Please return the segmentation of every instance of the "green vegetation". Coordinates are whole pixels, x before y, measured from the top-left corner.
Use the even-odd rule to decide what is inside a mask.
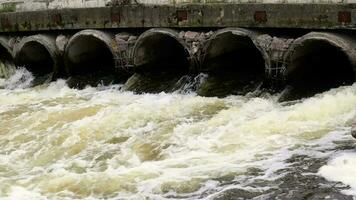
[[[0,13],[15,12],[16,10],[16,3],[3,3],[0,7]]]

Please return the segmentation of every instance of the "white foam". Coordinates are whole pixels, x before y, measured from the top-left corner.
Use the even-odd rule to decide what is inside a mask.
[[[322,176],[331,181],[340,182],[344,183],[346,185],[350,186],[350,189],[342,191],[346,194],[356,196],[356,152],[348,152],[346,153],[342,153],[336,156],[326,165],[320,168],[319,173]]]
[[[47,200],[47,198],[39,193],[32,190],[29,190],[25,188],[17,186],[15,186],[11,188],[11,190],[10,194],[6,197],[1,197],[0,195],[0,200],[27,200],[31,199],[42,200]]]
[[[303,153],[315,156],[328,156],[329,154],[321,155],[316,152],[331,147],[334,140],[344,140],[348,121],[356,115],[356,85],[339,88],[289,106],[284,106],[271,99],[231,96],[227,98],[209,98],[176,93],[170,94],[165,93],[136,95],[131,92],[124,92],[117,88],[95,88],[89,87],[83,90],[69,89],[62,79],[50,84],[33,88],[10,90],[6,89],[0,90],[0,121],[7,126],[0,126],[0,191],[5,191],[0,197],[10,198],[20,186],[23,193],[34,192],[28,199],[38,199],[36,195],[49,199],[64,198],[72,198],[141,199],[145,198],[168,199],[170,194],[183,197],[198,196],[208,190],[225,191],[227,187],[219,187],[218,179],[222,177],[239,178],[250,168],[259,168],[265,172],[260,178],[273,180],[275,171],[287,167],[285,160],[295,153]],[[247,184],[235,187],[249,188]]]
[[[5,83],[4,86],[6,89],[23,89],[29,87],[34,78],[32,74],[25,68],[20,68],[14,71],[16,72],[3,83]]]

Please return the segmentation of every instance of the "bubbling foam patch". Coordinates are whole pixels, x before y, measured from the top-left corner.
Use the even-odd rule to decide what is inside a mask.
[[[345,184],[350,186],[350,190],[344,190],[343,192],[348,195],[351,195],[356,196],[356,153],[354,152],[344,152],[346,153],[341,153],[333,158],[328,164],[319,169],[319,174],[329,180],[337,182],[341,182]]]
[[[17,69],[16,69],[14,74],[7,79],[2,82],[1,86],[7,89],[22,89],[30,87],[32,82],[34,79],[33,75],[25,68],[19,68]]]

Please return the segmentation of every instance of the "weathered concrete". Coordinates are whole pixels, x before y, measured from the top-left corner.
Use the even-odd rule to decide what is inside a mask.
[[[290,65],[294,60],[299,58],[303,56],[307,53],[310,53],[311,49],[306,47],[309,43],[316,42],[324,42],[336,48],[344,53],[347,57],[348,61],[355,72],[356,70],[356,51],[355,47],[356,43],[356,38],[353,37],[352,34],[348,35],[344,34],[331,33],[325,32],[311,32],[297,39],[293,42],[285,56],[285,60],[289,60],[289,67],[287,68],[286,75],[288,76],[298,65]],[[316,49],[321,53],[322,53],[322,49]]]
[[[200,73],[205,73],[205,80],[197,90],[198,94],[206,96],[224,96],[232,94],[242,94],[263,88],[288,85],[291,89],[283,93],[283,99],[293,99],[292,93],[307,93],[311,95],[331,88],[353,83],[355,79],[356,54],[355,49],[356,39],[353,35],[355,11],[355,4],[312,4],[308,5],[276,4],[194,4],[190,5],[165,5],[161,6],[143,5],[129,5],[119,7],[51,10],[16,13],[0,13],[0,30],[13,37],[0,41],[2,54],[0,58],[1,62],[10,62],[13,57],[6,52],[12,52],[12,46],[15,46],[13,52],[17,65],[26,67],[36,75],[41,75],[53,72],[59,74],[64,71],[70,77],[68,85],[81,88],[88,84],[95,86],[100,83],[106,84],[124,82],[129,75],[134,75],[126,82],[126,88],[139,92],[151,92],[172,91],[186,80],[191,80]],[[29,36],[19,40],[24,36],[40,30],[57,30],[58,34]],[[335,29],[347,29],[347,31],[333,30],[315,32],[299,37],[308,32],[306,28]],[[239,26],[254,27],[254,29],[240,28],[221,28],[231,26]],[[306,30],[294,32],[287,28],[299,28]],[[256,29],[256,27],[270,27],[283,29]],[[146,28],[158,26],[175,28]],[[96,29],[79,30],[88,27]]]
[[[56,45],[58,49],[61,54],[64,54],[65,49],[69,39],[68,36],[64,35],[60,34],[62,35],[59,35],[57,36],[55,41],[56,43]]]
[[[238,62],[242,60],[235,56],[244,53],[251,48],[255,49],[254,53],[258,53],[263,59],[267,61],[269,60],[267,52],[261,47],[257,41],[260,34],[256,32],[245,29],[237,28],[225,28],[217,31],[206,41],[202,48],[201,54],[202,70],[207,72],[216,70],[217,69],[221,69],[221,67],[226,67],[230,65],[238,66]],[[252,59],[248,59],[248,62],[255,61]],[[232,53],[232,58],[227,56]],[[265,66],[265,63],[262,65]]]
[[[84,74],[90,72],[96,72],[102,70],[107,70],[112,71],[115,67],[115,62],[119,57],[117,44],[116,44],[114,35],[104,32],[96,30],[84,30],[77,33],[70,38],[67,44],[65,49],[64,56],[65,68],[68,75],[73,75]]]
[[[223,4],[195,4],[173,5],[128,5],[117,7],[83,8],[73,9],[50,10],[23,12],[13,12],[0,14],[0,32],[7,32],[51,30],[85,29],[130,28],[151,28],[155,27],[190,28],[247,27],[280,28],[321,29],[356,29],[356,9],[355,4],[245,4]]]
[[[8,58],[11,58],[12,56],[12,47],[10,43],[11,43],[10,40],[10,38],[5,36],[1,36],[0,39],[0,47],[5,51],[0,54],[1,55],[2,55],[6,54]]]
[[[118,6],[130,4],[140,4],[163,5],[175,5],[197,3],[205,4],[230,3],[259,3],[278,4],[282,3],[287,4],[329,3],[356,3],[356,0],[25,0],[0,0],[0,11],[15,11],[19,12],[26,11],[45,10],[54,9],[77,8],[99,7],[112,6]]]
[[[257,41],[259,33],[244,29],[236,28],[225,28],[217,31],[206,41],[202,48],[200,57],[201,65],[201,72],[206,72],[209,76],[207,80],[202,86],[198,92],[200,95],[209,96],[224,96],[232,94],[244,94],[255,90],[262,85],[261,84],[265,78],[265,67],[269,60],[268,54],[259,46]]]
[[[353,125],[351,129],[351,133],[352,137],[356,139],[356,125]]]
[[[336,87],[353,83],[356,76],[356,38],[351,34],[346,34],[327,32],[313,32],[298,38],[273,36],[273,31],[269,33],[241,28],[227,28],[214,31],[178,31],[166,28],[154,28],[146,31],[133,31],[117,32],[113,30],[100,31],[91,29],[79,31],[73,35],[65,32],[58,35],[44,35],[1,37],[0,42],[1,58],[2,63],[11,63],[14,57],[17,65],[26,67],[36,76],[41,76],[54,72],[55,75],[65,75],[71,77],[68,81],[70,86],[82,88],[88,85],[108,84],[112,83],[125,82],[129,76],[134,75],[126,82],[126,89],[138,92],[151,92],[172,91],[201,73],[205,73],[203,82],[196,88],[199,95],[208,96],[224,96],[232,94],[243,94],[264,88],[276,88],[276,81],[282,89],[287,85],[289,89],[284,92],[281,99],[288,100],[308,96]]]
[[[292,43],[285,55],[285,67],[283,76],[286,80],[286,83],[292,87],[292,93],[304,93],[304,96],[310,96],[326,90],[344,85],[350,85],[355,81],[356,73],[356,40],[348,35],[322,32],[312,32],[297,39]],[[300,96],[294,97],[292,96],[287,99],[300,98]]]
[[[143,33],[137,40],[132,53],[135,75],[130,79],[126,85],[129,90],[134,90],[138,92],[154,92],[169,91],[180,78],[190,72],[192,62],[189,47],[177,31],[171,29],[161,28],[154,28],[156,29],[151,29]]]
[[[45,35],[40,34],[36,35],[25,37],[18,43],[14,47],[13,53],[15,60],[16,65],[25,67],[36,76],[41,76],[49,74],[53,72],[55,77],[59,73],[62,66],[61,63],[60,54],[56,46],[55,37],[50,35]]]
[[[185,42],[179,37],[179,33],[171,29],[166,29],[161,28],[157,29],[151,29],[143,33],[138,39],[135,45],[133,52],[134,65],[136,66],[136,71],[143,72],[148,72],[148,71],[152,73],[156,72],[160,73],[169,72],[180,72],[183,74],[188,73],[189,69],[189,64],[190,56],[189,49]]]
[[[119,46],[122,40],[118,41],[114,34],[97,30],[84,30],[77,33],[71,37],[66,45],[64,52],[64,57],[65,71],[71,78],[68,82],[70,86],[82,88],[87,84],[95,86],[99,84],[99,83],[106,84],[114,83],[123,76],[120,72],[123,71],[119,68],[124,66],[118,66],[118,61],[121,60]]]
[[[1,38],[0,36],[0,78],[9,78],[10,76],[13,72],[15,67],[12,53],[11,42],[10,42],[8,37],[6,37],[2,36]]]
[[[0,11],[18,11],[16,12],[29,11],[39,10],[54,9],[75,8],[99,7],[104,7],[110,2],[112,1],[108,0],[55,0],[0,0]]]
[[[356,61],[355,38],[351,35],[327,32],[312,32],[296,39],[292,37],[277,37],[254,30],[238,28],[227,28],[214,31],[178,31],[166,28],[153,28],[142,33],[130,31],[122,32],[91,30],[79,31],[72,36],[67,33],[57,35],[36,35],[24,37],[0,38],[1,61],[11,63],[13,56],[18,66],[24,66],[37,76],[41,76],[53,72],[71,77],[68,81],[70,86],[82,88],[88,85],[108,84],[112,83],[125,82],[129,75],[134,75],[126,82],[126,89],[138,92],[151,92],[172,91],[201,73],[207,74],[197,89],[198,94],[206,96],[224,96],[232,94],[245,94],[254,90],[258,91],[263,88],[276,88],[272,82],[277,82],[282,89],[287,85],[290,89],[284,92],[281,99],[288,100],[308,96],[331,88],[354,83],[356,75],[355,71]]]

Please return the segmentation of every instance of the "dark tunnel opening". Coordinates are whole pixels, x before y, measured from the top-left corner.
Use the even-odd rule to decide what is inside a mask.
[[[190,64],[188,59],[189,57],[189,53],[184,46],[173,36],[162,33],[153,33],[140,39],[135,47],[134,56],[135,72],[134,76],[129,79],[126,85],[128,89],[138,92],[149,92],[153,93],[165,91],[166,92],[171,92],[176,88],[179,81],[183,76],[189,73]]]
[[[293,100],[306,97],[309,97],[321,92],[344,85],[351,85],[355,80],[355,74],[351,63],[347,55],[339,48],[326,41],[320,40],[309,40],[296,48],[290,60],[290,65],[287,70],[287,84],[291,86],[291,91],[289,91],[289,97],[284,100]]]
[[[207,48],[203,60],[202,71],[208,74],[209,76],[206,82],[201,87],[198,92],[200,95],[207,96],[216,96],[223,97],[229,95],[243,95],[249,92],[255,91],[257,89],[261,86],[265,77],[265,61],[260,51],[249,37],[245,36],[236,35],[230,32],[227,32],[213,39]]]
[[[71,42],[66,49],[65,56],[64,55],[65,65],[67,73],[70,77],[67,82],[70,87],[80,88],[84,88],[88,85],[92,86],[96,86],[100,84],[108,85],[120,82],[122,78],[115,68],[115,58],[109,46],[103,40],[92,35],[80,35]]]
[[[16,56],[16,64],[21,67],[24,67],[29,71],[36,77],[43,76],[51,73],[54,72],[55,63],[54,59],[50,53],[48,52],[47,48],[40,43],[35,41],[31,41],[24,44]]]
[[[112,53],[105,43],[101,40],[93,36],[89,35],[83,35],[75,39],[70,45],[67,49],[66,54],[66,58],[65,62],[68,73],[72,76],[78,75],[82,75],[94,73],[104,73],[108,74],[113,72],[115,68],[115,61]]]
[[[136,72],[140,73],[147,74],[154,76],[169,75],[174,75],[179,76],[188,73],[189,69],[189,63],[188,59],[189,53],[185,49],[183,45],[177,41],[174,37],[165,34],[157,33],[144,38],[143,40],[137,48],[135,52],[135,58]]]

